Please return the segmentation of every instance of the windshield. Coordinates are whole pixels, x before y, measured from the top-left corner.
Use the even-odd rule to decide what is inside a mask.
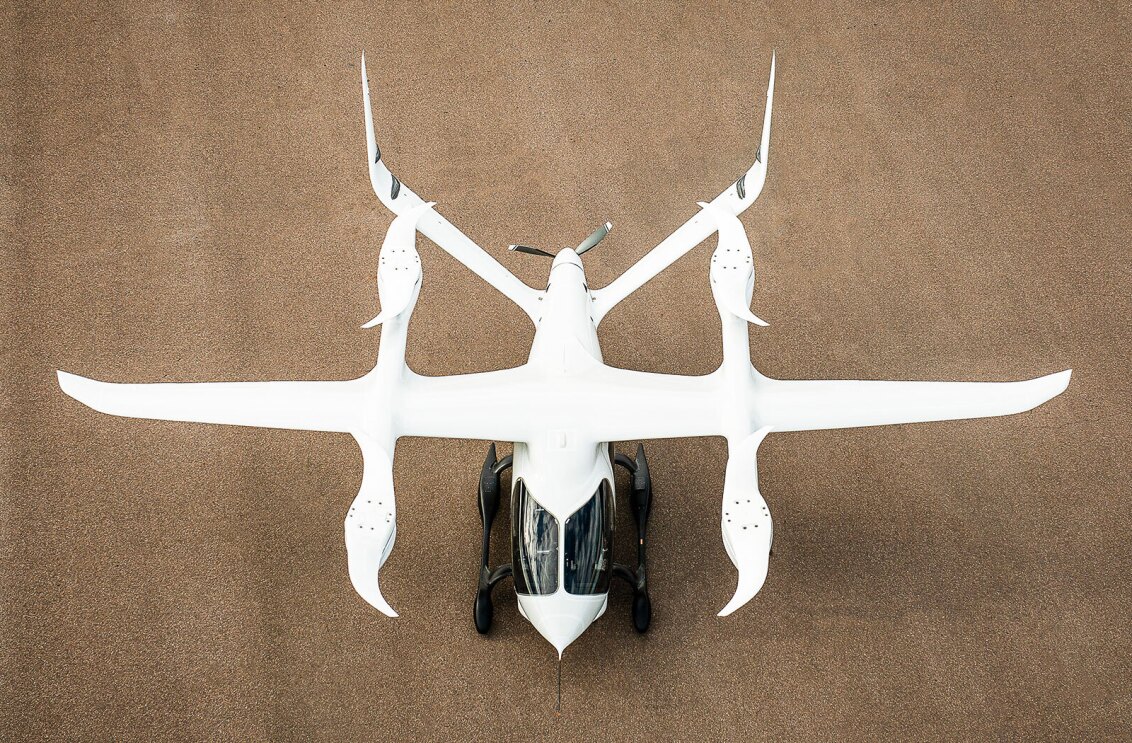
[[[591,500],[565,520],[564,539],[564,567],[565,587],[568,593],[586,595],[608,593],[612,566],[613,498],[608,481],[603,481]]]
[[[542,595],[554,593],[558,587],[558,548],[559,526],[558,520],[539,504],[528,492],[522,480],[518,480],[512,496],[512,530],[513,576],[516,591],[521,594]]]

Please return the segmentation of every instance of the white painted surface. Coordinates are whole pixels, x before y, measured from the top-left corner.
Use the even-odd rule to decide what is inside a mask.
[[[365,98],[370,177],[377,196],[396,215],[378,258],[381,313],[366,326],[382,325],[376,368],[359,379],[334,382],[259,382],[176,384],[112,384],[58,372],[63,391],[98,411],[121,416],[352,433],[366,460],[362,486],[344,521],[350,579],[360,595],[382,613],[397,616],[380,591],[378,574],[392,547],[397,527],[391,464],[396,442],[403,435],[514,441],[514,477],[523,479],[538,502],[562,521],[591,498],[602,478],[612,480],[608,441],[715,435],[726,437],[729,451],[721,516],[724,545],[739,574],[736,593],[720,615],[733,613],[759,591],[766,577],[774,524],[758,488],[755,453],[768,433],[1002,415],[1029,410],[1065,390],[1070,371],[1015,383],[832,381],[780,381],[761,376],[750,363],[747,322],[763,324],[749,309],[755,272],[749,244],[737,216],[760,194],[766,177],[773,82],[773,61],[759,158],[740,183],[734,184],[608,287],[590,291],[579,255],[567,248],[554,258],[546,291],[526,286],[394,177],[378,157],[367,88]],[[414,243],[419,231],[519,305],[537,326],[528,363],[511,370],[430,378],[416,374],[405,365],[406,332],[424,278]],[[720,237],[708,271],[723,333],[723,360],[716,372],[698,377],[644,373],[605,366],[595,331],[603,316],[622,299],[716,231]],[[519,598],[521,611],[561,653],[604,609],[607,596],[571,596],[560,589],[556,595]]]

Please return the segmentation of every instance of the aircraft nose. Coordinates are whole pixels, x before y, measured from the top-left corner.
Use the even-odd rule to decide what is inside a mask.
[[[539,633],[553,645],[558,652],[560,659],[564,650],[568,646],[582,634],[589,625],[590,621],[580,620],[576,617],[564,614],[550,614],[539,617],[537,621],[532,621]]]
[[[574,595],[560,592],[557,594],[538,596],[518,594],[520,611],[545,639],[553,645],[561,657],[563,651],[585,631],[603,611],[608,594],[592,595]]]

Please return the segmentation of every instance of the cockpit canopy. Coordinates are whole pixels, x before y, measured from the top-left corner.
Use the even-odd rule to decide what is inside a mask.
[[[512,533],[513,573],[516,592],[526,595],[545,595],[557,592],[561,582],[567,592],[576,595],[590,595],[608,593],[612,569],[613,493],[608,481],[603,480],[590,500],[560,524],[557,518],[539,504],[530,493],[522,480],[517,480],[512,496]]]

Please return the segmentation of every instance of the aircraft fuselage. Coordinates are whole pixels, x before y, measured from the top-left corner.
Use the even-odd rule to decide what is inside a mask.
[[[520,611],[559,652],[580,635],[606,608],[612,563],[610,540],[613,520],[614,481],[609,444],[588,442],[572,429],[550,427],[544,437],[514,444],[512,483],[512,561]],[[549,379],[567,380],[592,368],[593,362],[602,362],[593,310],[593,301],[580,260],[572,249],[565,249],[554,258],[528,362]]]

